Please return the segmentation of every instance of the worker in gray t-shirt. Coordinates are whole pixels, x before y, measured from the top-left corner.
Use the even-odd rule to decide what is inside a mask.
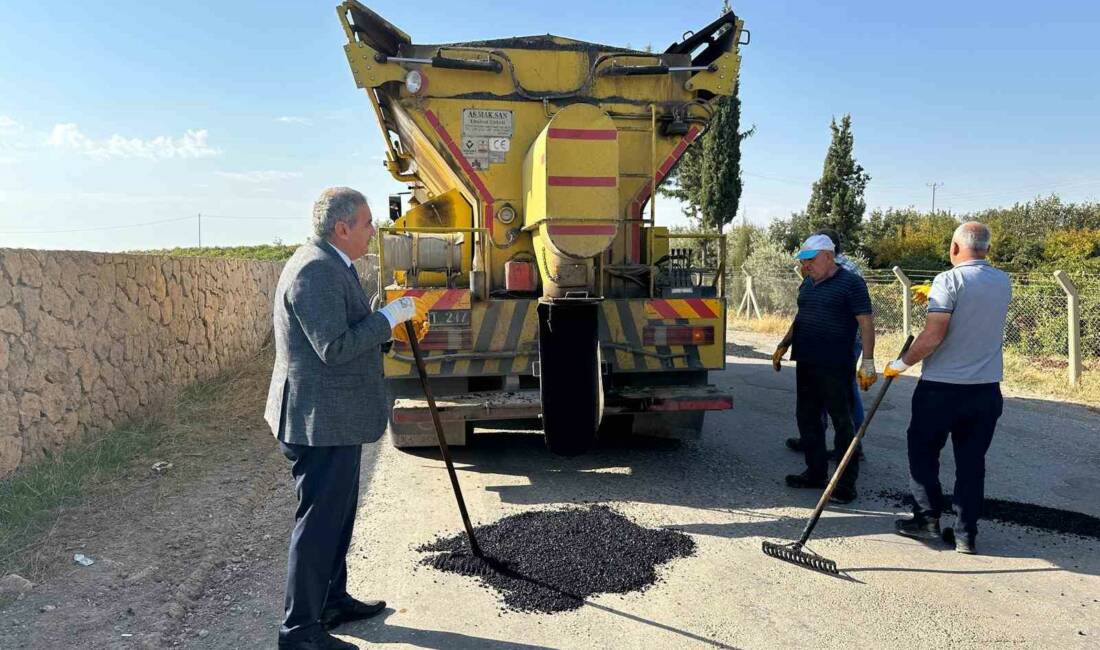
[[[925,539],[939,539],[941,535],[939,520],[944,501],[939,476],[939,456],[950,434],[955,455],[956,478],[953,498],[956,510],[956,551],[974,553],[978,519],[984,499],[985,456],[1003,407],[1000,384],[1003,372],[1003,334],[1011,290],[1009,277],[986,261],[990,243],[990,230],[979,222],[967,222],[956,228],[951,245],[950,256],[953,268],[936,276],[928,295],[927,325],[903,357],[889,364],[883,375],[894,378],[923,359],[923,371],[912,399],[912,414],[907,436],[912,490],[917,505],[913,518],[895,522],[898,534]]]

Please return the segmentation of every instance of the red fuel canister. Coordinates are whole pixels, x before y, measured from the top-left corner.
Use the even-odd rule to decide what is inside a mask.
[[[515,291],[532,292],[536,290],[537,286],[537,281],[535,275],[535,266],[530,262],[512,260],[505,263],[505,283],[507,291]]]

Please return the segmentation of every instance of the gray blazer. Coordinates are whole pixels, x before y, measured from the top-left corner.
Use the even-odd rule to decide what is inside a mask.
[[[287,443],[315,446],[355,445],[379,440],[386,427],[389,405],[383,380],[381,345],[391,338],[390,322],[381,313],[372,313],[365,294],[343,261],[327,242],[318,239],[301,246],[285,264],[276,289],[273,312],[273,322],[276,357],[266,405],[265,418],[277,439]]]

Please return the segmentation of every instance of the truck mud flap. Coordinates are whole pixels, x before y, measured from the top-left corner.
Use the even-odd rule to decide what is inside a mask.
[[[543,428],[547,447],[555,454],[570,456],[582,454],[594,445],[603,410],[600,356],[598,333],[598,302],[578,299],[558,299],[553,301],[542,302],[538,305],[539,327],[540,391],[543,414]]]

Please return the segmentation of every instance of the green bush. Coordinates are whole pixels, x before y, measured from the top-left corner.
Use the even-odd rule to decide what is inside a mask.
[[[270,261],[284,261],[290,257],[299,245],[268,244],[264,245],[225,247],[193,247],[138,251],[132,251],[132,253],[141,254],[169,256],[219,258]]]

